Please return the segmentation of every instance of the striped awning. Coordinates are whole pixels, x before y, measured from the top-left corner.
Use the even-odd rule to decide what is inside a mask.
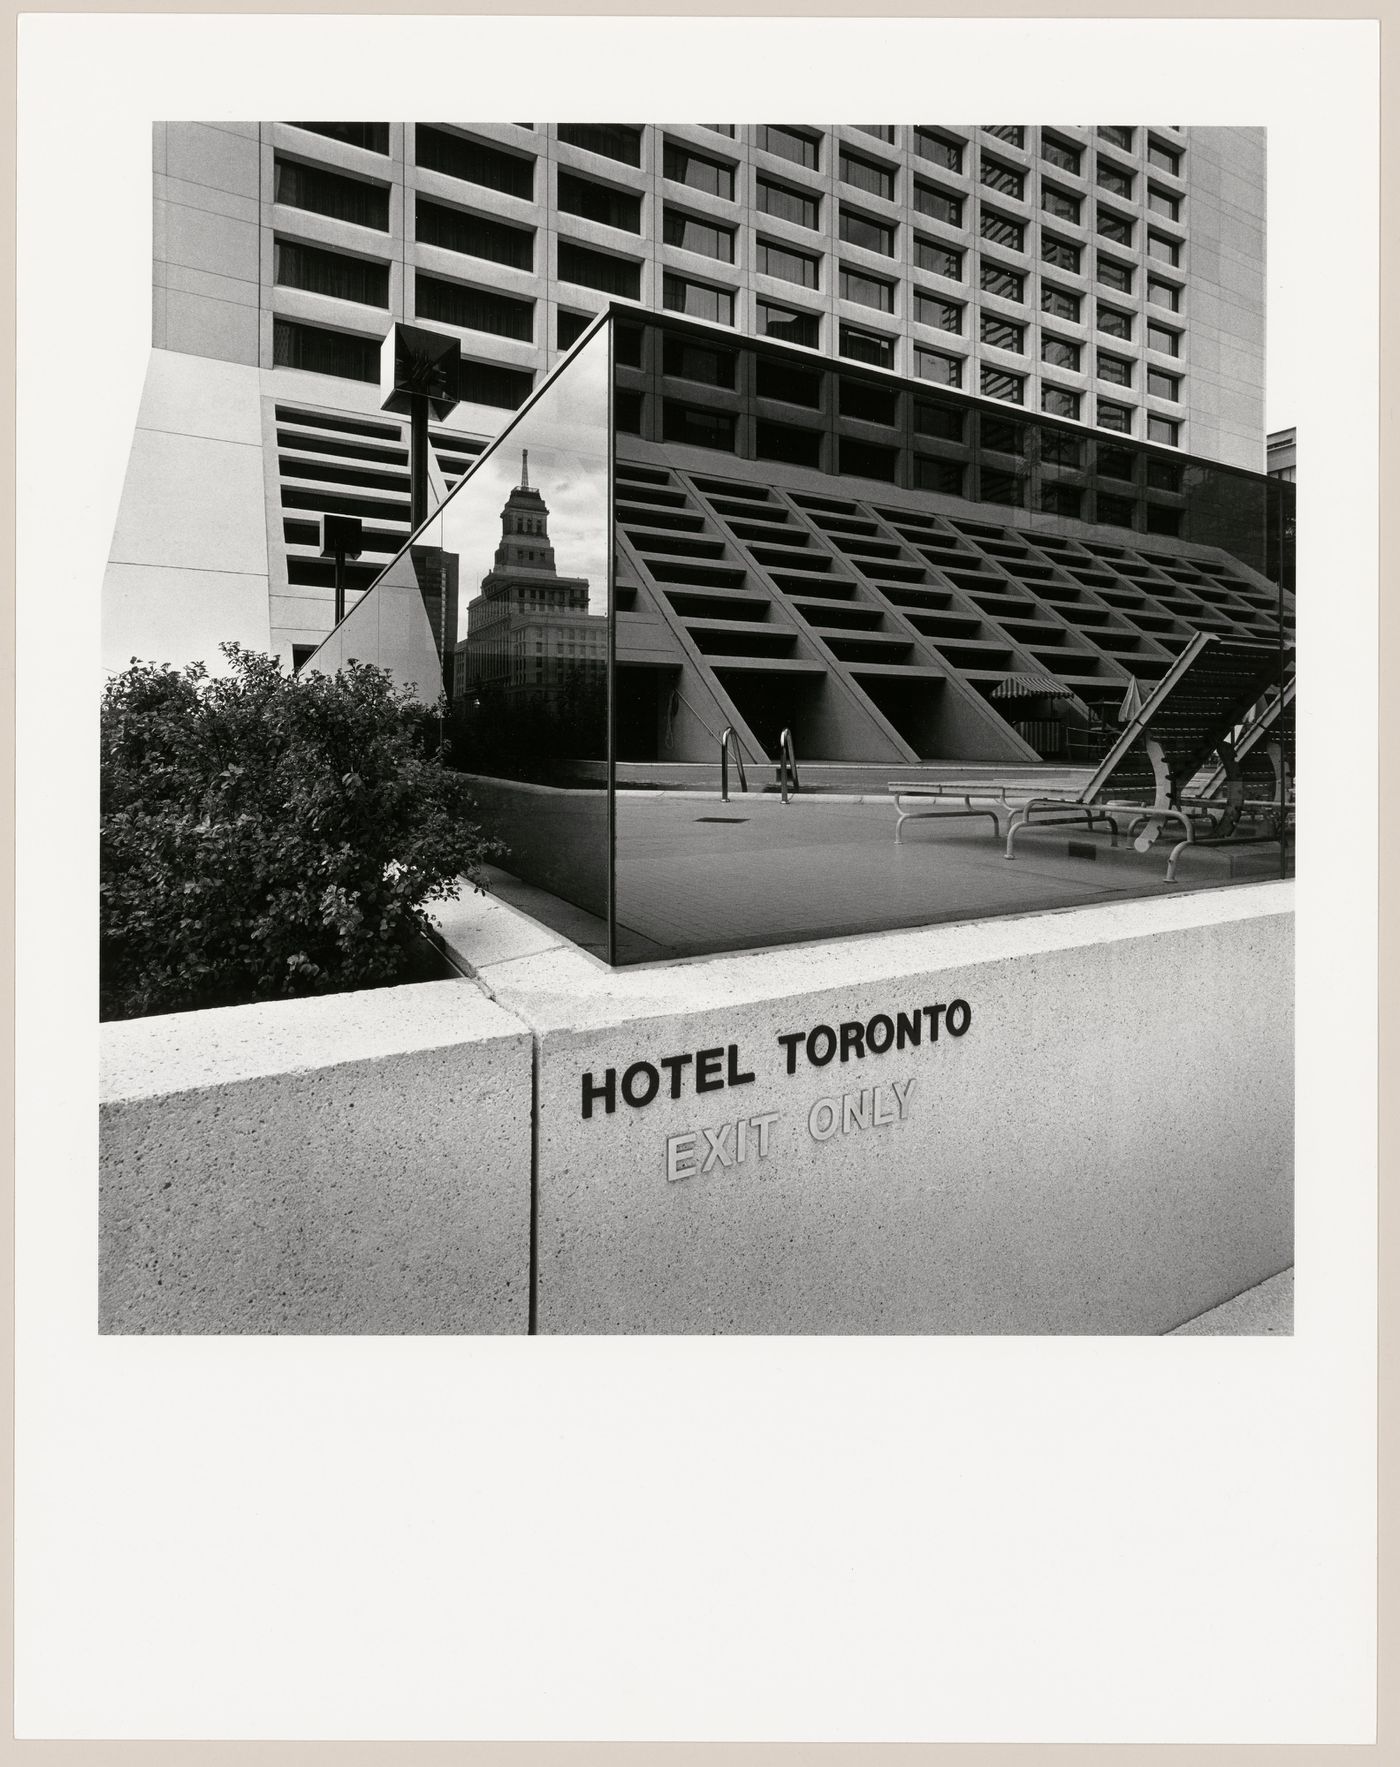
[[[994,688],[990,696],[994,700],[999,700],[1046,697],[1059,698],[1073,697],[1072,690],[1048,674],[1034,673],[1019,673],[1007,677]]]

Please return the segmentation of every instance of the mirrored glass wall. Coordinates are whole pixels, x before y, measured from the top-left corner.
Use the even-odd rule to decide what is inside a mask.
[[[608,907],[607,772],[610,338],[606,321],[587,337],[468,470],[464,478],[304,666],[329,670],[354,657],[387,668],[425,704],[440,706],[442,744],[449,763],[470,777],[480,819],[507,847],[492,885],[529,908],[541,894],[568,911],[569,930],[583,945],[605,954]]]
[[[470,776],[482,818],[508,846],[492,888],[611,963],[628,964],[1209,887],[1287,872],[1292,858],[1292,485],[787,345],[618,306],[581,340],[311,660],[324,669],[354,657],[382,663],[440,709],[448,760]]]

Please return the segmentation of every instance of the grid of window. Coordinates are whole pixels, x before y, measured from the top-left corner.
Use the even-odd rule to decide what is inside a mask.
[[[1054,429],[1044,429],[1041,433],[1040,449],[1042,464],[1075,469],[1081,468],[1083,463],[1083,445],[1076,436]]]
[[[679,336],[669,335],[663,339],[663,371],[668,375],[730,390],[735,386],[737,357],[734,351],[706,347]]]
[[[527,342],[533,339],[533,303],[503,295],[495,291],[475,288],[441,279],[418,271],[415,275],[415,313],[420,318]]]
[[[914,150],[918,156],[934,164],[942,166],[955,173],[962,173],[963,148],[960,142],[953,138],[917,127],[914,133]]]
[[[985,291],[1012,301],[1021,301],[1024,293],[1024,276],[1018,272],[984,259],[980,266],[979,275],[980,287]]]
[[[1046,513],[1077,518],[1081,515],[1083,493],[1074,487],[1056,483],[1049,483],[1041,486],[1040,509]]]
[[[1075,145],[1042,130],[1040,152],[1043,159],[1048,163],[1075,176],[1079,175],[1083,152]]]
[[[813,289],[819,287],[819,273],[820,257],[797,251],[793,248],[759,240],[756,252],[756,268],[758,272]]]
[[[819,348],[820,320],[816,315],[801,312],[761,300],[756,303],[756,328],[759,335],[771,337],[776,341],[791,343],[814,349]]]
[[[820,198],[816,195],[781,184],[759,174],[757,181],[757,207],[759,211],[802,227],[815,230],[820,225]]]
[[[1015,167],[984,153],[980,161],[980,182],[990,188],[1018,199],[1022,199],[1024,188],[1024,174]]]
[[[1179,174],[1180,153],[1154,138],[1149,137],[1147,157],[1150,164],[1175,176]]]
[[[895,228],[842,207],[839,214],[839,237],[843,241],[886,256],[893,256],[895,248]]]
[[[389,126],[387,122],[298,122],[291,126],[385,156],[389,150]]]
[[[1096,500],[1096,519],[1104,524],[1129,528],[1133,527],[1136,504],[1133,499],[1108,494],[1100,491]]]
[[[416,164],[422,168],[527,200],[533,198],[535,163],[533,159],[453,135],[429,125],[417,124],[414,131]]]
[[[378,339],[292,321],[276,315],[274,319],[273,360],[275,366],[376,383],[379,378],[380,343]]]
[[[1046,385],[1042,390],[1042,410],[1049,414],[1063,418],[1078,419],[1081,401],[1080,395],[1066,389]]]
[[[1040,402],[1047,413],[1132,433],[1152,420],[1134,423],[1134,407],[1053,384],[1056,369],[1073,378],[1092,371],[1101,382],[1181,405],[1185,346],[1182,330],[1146,319],[1138,334],[1132,309],[1138,262],[1146,261],[1149,314],[1180,312],[1183,290],[1165,277],[1180,270],[1183,154],[1168,131],[1100,126],[1094,150],[1074,138],[1084,131],[987,126],[969,132],[938,126],[843,125],[828,138],[814,125],[702,125],[723,138],[695,149],[653,130],[661,170],[681,208],[658,202],[660,243],[697,256],[689,262],[704,277],[702,258],[777,278],[797,292],[821,288],[870,311],[870,325],[838,323],[837,347],[851,359],[914,373],[939,385],[961,388],[986,367],[991,396],[1020,404]],[[514,148],[520,127],[501,144],[462,133],[473,125],[421,125],[405,130],[409,152],[424,169],[527,200],[553,198],[558,211],[641,238],[645,196],[640,178],[601,166],[585,175],[563,163],[537,188],[532,154]],[[873,328],[897,310],[896,289],[914,271],[960,283],[970,276],[966,228],[978,239],[976,287],[996,300],[972,301],[977,337],[990,349],[1040,359],[1031,381],[979,363],[965,372],[965,357],[911,341],[904,356],[897,340]],[[534,227],[471,210],[490,207],[454,190],[447,201],[414,192],[413,236],[424,245],[543,276],[551,266],[534,254]],[[316,164],[303,142],[299,158],[279,150],[274,157],[274,201],[387,234],[391,189],[374,177]],[[275,241],[277,282],[387,309],[389,265],[291,238]],[[564,236],[556,247],[559,280],[602,292],[637,301],[642,296],[641,250],[592,249]],[[674,259],[682,272],[663,275],[662,305],[709,323],[735,324],[734,290],[691,278],[684,259]],[[565,124],[557,127],[559,141],[641,170],[644,127],[627,124]],[[737,193],[735,140],[741,135],[761,150],[847,186],[833,216],[797,170],[757,167],[747,193]],[[737,233],[752,212],[718,221],[674,187],[677,183],[727,202],[750,192],[770,234],[805,228],[797,246],[748,234],[741,253]],[[759,333],[815,350],[822,339],[820,315],[766,301],[754,305]],[[485,291],[439,277],[444,294],[423,274],[417,316],[430,321],[439,301],[447,324],[478,328],[456,314],[478,309]],[[913,319],[955,337],[967,335],[962,304],[910,286]],[[1038,277],[1028,289],[1025,270],[996,260],[1028,251],[1069,283],[1092,274],[1100,300]],[[387,152],[389,125],[303,125],[321,133]],[[845,248],[835,290],[821,280],[823,222]],[[901,241],[896,211],[869,212],[872,200],[894,202],[897,193],[927,220]],[[970,215],[964,193],[936,182],[936,168],[976,179],[987,199]],[[506,295],[502,335],[533,335],[533,302],[519,300],[514,318]],[[559,310],[558,346],[569,347],[590,321],[588,315]],[[1072,332],[1087,323],[1123,354],[1086,347]],[[1030,300],[1049,326],[1023,311],[1010,317],[979,309]],[[907,189],[897,186],[900,163],[918,168]],[[461,262],[449,274],[492,280]],[[997,140],[1015,145],[1011,160]]]
[[[767,125],[759,127],[757,144],[762,149],[812,170],[819,168],[819,138],[784,126]]]
[[[981,391],[985,396],[1017,404],[1024,404],[1024,376],[1013,373],[984,364],[981,369],[980,380]]]
[[[843,148],[839,155],[839,178],[845,183],[888,201],[893,201],[895,186],[895,174],[893,170],[876,162],[870,161]]]
[[[961,226],[963,201],[960,196],[927,184],[916,182],[914,188],[914,207],[920,213],[955,228]]]
[[[963,359],[946,353],[918,347],[915,351],[916,373],[924,379],[959,389],[962,385]]]
[[[531,231],[448,207],[418,195],[415,206],[415,234],[418,242],[465,255],[472,256],[528,271],[533,268],[534,239]]]
[[[639,196],[575,175],[561,167],[558,173],[557,192],[557,206],[561,212],[572,214],[617,229],[637,234],[641,233],[641,200]]]
[[[819,410],[823,383],[819,372],[763,358],[756,362],[756,392],[758,397],[771,399]]]
[[[1096,180],[1099,186],[1113,194],[1126,200],[1131,200],[1135,179],[1132,172],[1100,157],[1096,167]]]
[[[1120,215],[1113,211],[1099,208],[1096,215],[1096,229],[1099,235],[1115,243],[1131,246],[1133,237],[1134,223],[1130,218]]]
[[[634,300],[640,298],[640,263],[599,252],[562,238],[558,242],[558,273],[561,280]]]
[[[733,414],[686,406],[669,399],[663,401],[663,440],[733,452],[736,420]]]
[[[1046,334],[1042,339],[1042,360],[1048,364],[1078,372],[1082,348],[1069,340]]]
[[[1151,441],[1172,446],[1178,446],[1179,424],[1174,420],[1150,414],[1147,420],[1147,438]]]
[[[1017,353],[1024,353],[1024,326],[989,313],[982,313],[980,321],[980,336],[983,343]]]
[[[959,463],[915,455],[915,486],[919,489],[961,498],[965,468]]]
[[[963,309],[962,305],[916,289],[914,293],[915,317],[918,322],[932,327],[953,333],[962,333]]]
[[[981,237],[990,242],[1018,252],[1023,251],[1025,229],[1022,223],[984,207],[981,212],[979,227]]]
[[[920,401],[915,404],[914,425],[917,434],[949,442],[960,443],[964,442],[965,414],[962,410],[941,404],[931,404]]]
[[[1042,209],[1049,214],[1078,225],[1080,218],[1082,203],[1078,197],[1053,185],[1042,184]]]
[[[893,339],[880,334],[867,332],[853,326],[842,324],[839,329],[839,352],[843,357],[887,369],[893,366]]]
[[[697,319],[732,325],[734,313],[734,291],[713,286],[668,272],[663,275],[663,307]]]
[[[667,142],[663,152],[663,177],[726,200],[734,198],[735,174],[733,165],[709,157]]]
[[[961,280],[963,273],[963,254],[956,249],[916,236],[913,251],[915,267],[943,276],[951,280]]]
[[[663,239],[666,244],[731,264],[734,260],[734,230],[711,221],[698,218],[667,207],[663,220]]]
[[[516,409],[527,399],[533,387],[533,374],[529,371],[463,359],[460,364],[459,397],[465,401],[501,408]]]
[[[840,298],[861,304],[888,313],[894,312],[894,285],[884,280],[843,266],[840,271],[839,286]]]
[[[1081,262],[1081,248],[1073,243],[1052,234],[1041,233],[1041,256],[1043,261],[1053,266],[1078,274]]]
[[[1122,293],[1132,293],[1134,274],[1133,267],[1122,263],[1116,260],[1099,255],[1096,266],[1096,274],[1098,282],[1107,287]]]
[[[639,127],[619,124],[558,124],[557,129],[558,140],[567,144],[633,166],[640,166],[642,132]]]
[[[1101,351],[1097,355],[1097,375],[1099,379],[1114,385],[1127,386],[1132,384],[1133,364],[1130,360]]]
[[[388,187],[287,159],[279,154],[275,157],[274,178],[274,201],[282,205],[320,214],[378,231],[386,231],[389,223],[389,192]]]
[[[388,305],[388,265],[359,258],[304,243],[277,239],[274,248],[274,280],[276,284],[383,309]]]
[[[1049,316],[1077,323],[1080,317],[1081,299],[1077,294],[1043,282],[1041,288],[1041,309]]]

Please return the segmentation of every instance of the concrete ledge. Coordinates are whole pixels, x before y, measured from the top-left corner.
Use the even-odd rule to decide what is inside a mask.
[[[471,983],[451,981],[109,1024],[102,1029],[99,1325],[110,1333],[524,1333],[528,1323],[532,1040],[528,1031]]]
[[[1163,1333],[1292,1263],[1292,884],[1274,883],[614,971],[561,943],[537,943],[511,909],[478,897],[456,905],[449,937],[469,959],[476,943],[480,981],[538,1036],[538,1319],[541,1332],[740,1332]],[[793,1044],[794,1072],[780,1037],[948,1005],[965,1000],[969,1023],[950,1037],[947,1013],[924,1016],[920,1043],[810,1065],[808,1043]],[[705,1050],[710,1084],[698,1093],[694,1080]],[[892,1087],[914,1081],[902,1105]]]

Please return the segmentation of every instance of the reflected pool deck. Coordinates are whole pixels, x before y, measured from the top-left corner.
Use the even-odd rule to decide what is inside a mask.
[[[1185,851],[1174,883],[1164,881],[1166,843],[1141,855],[1081,826],[1028,827],[1017,839],[1014,861],[984,821],[909,821],[896,844],[894,805],[888,796],[798,795],[785,805],[775,792],[734,793],[726,804],[712,791],[621,791],[617,799],[617,911],[619,963],[657,961],[935,924],[1075,907],[1134,897],[1173,894],[1278,876],[1278,843]],[[492,893],[600,957],[605,955],[604,925],[599,917],[493,867]]]

